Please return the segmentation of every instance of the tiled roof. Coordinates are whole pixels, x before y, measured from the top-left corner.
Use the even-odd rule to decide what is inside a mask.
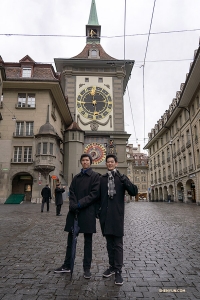
[[[73,122],[72,122],[70,126],[65,130],[69,131],[67,130],[71,131],[69,130],[74,131],[83,131],[75,121]]]
[[[41,63],[37,63],[31,58],[27,55],[19,61],[19,63],[13,62],[15,63],[9,62],[5,62],[4,65],[7,79],[24,80],[52,80],[59,80],[59,74],[57,74],[54,70],[52,65],[50,64]],[[31,77],[22,77],[22,68],[25,67],[29,67],[32,69],[32,73]]]
[[[77,56],[71,57],[74,59],[88,59],[89,50],[92,49],[94,49],[94,44],[86,44],[85,48],[83,49],[81,53],[80,52]],[[95,44],[95,49],[98,49],[99,51],[99,53],[100,59],[105,60],[116,60],[116,59],[107,54],[104,50],[100,44]]]

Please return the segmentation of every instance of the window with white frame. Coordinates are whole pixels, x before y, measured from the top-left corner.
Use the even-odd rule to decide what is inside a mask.
[[[19,93],[18,96],[18,100],[17,107],[26,108],[35,108],[35,94],[29,94],[23,93]]]
[[[22,160],[22,147],[20,146],[16,147],[14,147],[14,162],[21,162]]]
[[[31,162],[32,160],[32,147],[24,147],[24,162]]]
[[[32,147],[28,146],[23,146],[25,147],[19,146],[15,146],[14,149],[13,158],[13,162],[18,163],[28,163],[32,162]]]
[[[18,136],[33,136],[33,123],[35,122],[30,122],[22,121],[18,122],[17,120],[16,125],[16,130],[15,135]]]
[[[23,77],[27,78],[30,78],[31,77],[31,73],[32,69],[28,67],[24,67],[22,70],[22,77],[25,78]]]

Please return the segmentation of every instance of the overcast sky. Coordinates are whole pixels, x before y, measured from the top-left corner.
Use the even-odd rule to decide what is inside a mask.
[[[145,76],[143,93],[143,64],[147,42],[150,25],[154,3],[154,0],[126,0],[126,36],[125,43],[126,50],[124,55],[124,20],[125,0],[96,0],[98,19],[101,26],[101,44],[106,52],[117,59],[128,59],[136,61],[128,85],[130,99],[127,92],[124,97],[125,115],[125,130],[131,135],[129,142],[135,145],[140,144],[142,149],[147,140],[148,134],[169,106],[186,77],[190,64],[193,59],[194,50],[199,47],[200,25],[200,0],[156,0],[151,30],[152,33],[175,31],[183,31],[175,33],[155,34],[150,35],[144,72]],[[88,22],[91,0],[1,0],[0,33],[0,54],[5,62],[17,62],[27,54],[37,62],[46,62],[53,63],[55,58],[70,58],[81,52],[86,43],[85,32],[85,26]],[[15,36],[11,34],[56,35],[66,35],[75,37],[41,37]],[[131,101],[132,115],[129,103]],[[143,97],[145,94],[145,102]]]

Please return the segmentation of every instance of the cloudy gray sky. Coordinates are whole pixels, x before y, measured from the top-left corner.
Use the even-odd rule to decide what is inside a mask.
[[[124,51],[124,16],[125,0],[96,0],[98,17],[101,28],[101,45],[108,54],[118,59],[125,59],[136,60],[128,86],[129,96],[127,91],[124,98],[125,116],[125,128],[128,133],[132,134],[129,141],[135,145],[140,144],[142,148],[147,140],[148,134],[169,106],[180,87],[181,82],[185,82],[186,73],[188,73],[190,64],[193,59],[194,50],[199,47],[200,25],[200,0],[156,0],[151,30],[154,34],[150,35],[144,72],[144,94],[143,90],[143,65],[153,8],[154,0],[126,0],[126,22],[125,55]],[[85,47],[85,26],[88,22],[91,0],[1,0],[0,33],[0,54],[5,62],[17,62],[27,54],[37,62],[54,62],[54,58],[69,58],[78,54]],[[38,35],[65,35],[65,37],[17,36],[11,34]],[[130,102],[132,109],[131,115]]]

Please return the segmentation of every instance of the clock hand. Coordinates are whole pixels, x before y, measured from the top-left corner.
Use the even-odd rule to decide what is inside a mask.
[[[91,92],[90,90],[90,94],[94,97],[94,96],[96,93],[96,87],[92,87]]]

